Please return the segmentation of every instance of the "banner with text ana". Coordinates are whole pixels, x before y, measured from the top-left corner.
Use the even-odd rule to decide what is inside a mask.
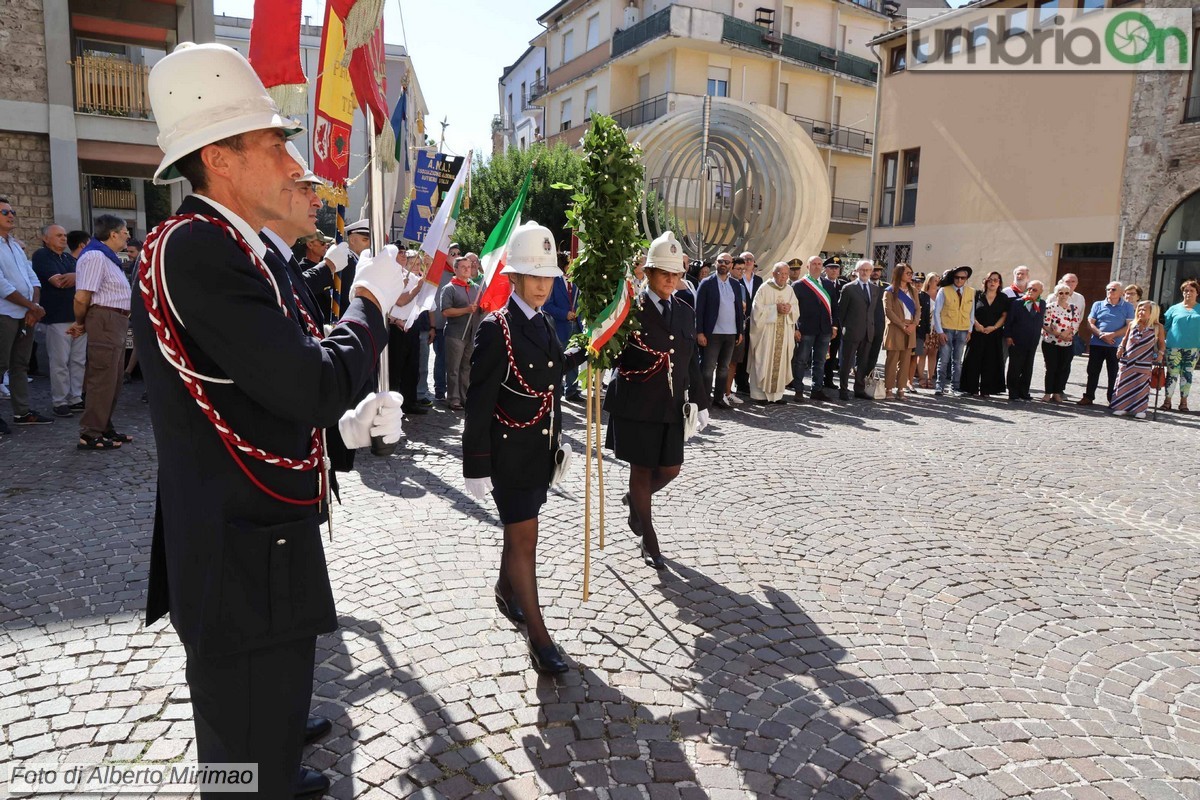
[[[412,241],[423,241],[437,212],[438,207],[453,183],[465,161],[463,157],[419,151],[413,177],[415,196],[410,204],[403,235],[405,239]]]

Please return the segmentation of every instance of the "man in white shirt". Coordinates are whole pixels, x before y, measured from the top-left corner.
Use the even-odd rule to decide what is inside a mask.
[[[40,303],[41,285],[21,244],[12,235],[16,222],[17,212],[6,198],[0,198],[0,374],[8,371],[13,415],[15,424],[44,424],[54,421],[32,411],[29,405],[28,368],[33,346],[33,328],[46,314]],[[0,434],[10,433],[7,424],[0,420]]]

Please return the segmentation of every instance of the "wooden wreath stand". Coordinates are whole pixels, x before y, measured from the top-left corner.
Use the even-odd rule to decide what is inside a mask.
[[[583,600],[587,601],[590,596],[590,572],[592,505],[592,468],[593,456],[596,462],[599,547],[603,551],[605,544],[605,524],[602,426],[601,421],[601,370],[588,366],[585,373],[586,433],[586,442],[584,450],[585,466],[584,554]]]

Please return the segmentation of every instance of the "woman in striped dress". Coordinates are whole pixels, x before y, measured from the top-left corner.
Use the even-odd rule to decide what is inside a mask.
[[[1165,353],[1165,335],[1163,327],[1158,321],[1160,308],[1152,301],[1143,301],[1137,304],[1135,319],[1117,351],[1120,367],[1110,407],[1115,416],[1130,415],[1140,419],[1145,418],[1149,395],[1151,371],[1154,364],[1162,363]]]

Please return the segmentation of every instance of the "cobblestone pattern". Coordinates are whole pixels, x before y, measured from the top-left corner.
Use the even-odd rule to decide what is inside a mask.
[[[593,550],[591,600],[581,601],[582,468],[571,477],[568,495],[552,495],[542,517],[540,588],[549,626],[575,668],[556,683],[531,672],[521,635],[495,612],[490,596],[501,544],[495,511],[462,493],[455,417],[444,411],[411,421],[406,449],[387,460],[360,455],[361,471],[343,480],[345,500],[328,553],[342,627],[319,641],[314,708],[334,721],[333,734],[306,754],[307,763],[330,774],[334,798],[596,797],[603,798],[1111,798],[1199,798],[1200,787],[1200,538],[1196,531],[1199,418],[1160,413],[1158,421],[1115,420],[1099,412],[965,400],[937,401],[925,393],[907,405],[857,403],[726,411],[689,451],[681,478],[655,502],[669,572],[643,567],[619,509],[626,468],[607,461],[607,547]],[[123,399],[118,424],[139,439],[116,454],[78,453],[69,421],[17,433],[0,441],[7,546],[0,557],[0,763],[37,757],[163,761],[195,757],[182,650],[169,626],[141,626],[155,469],[148,418],[136,385]],[[40,378],[33,395],[43,406],[46,387]]]

